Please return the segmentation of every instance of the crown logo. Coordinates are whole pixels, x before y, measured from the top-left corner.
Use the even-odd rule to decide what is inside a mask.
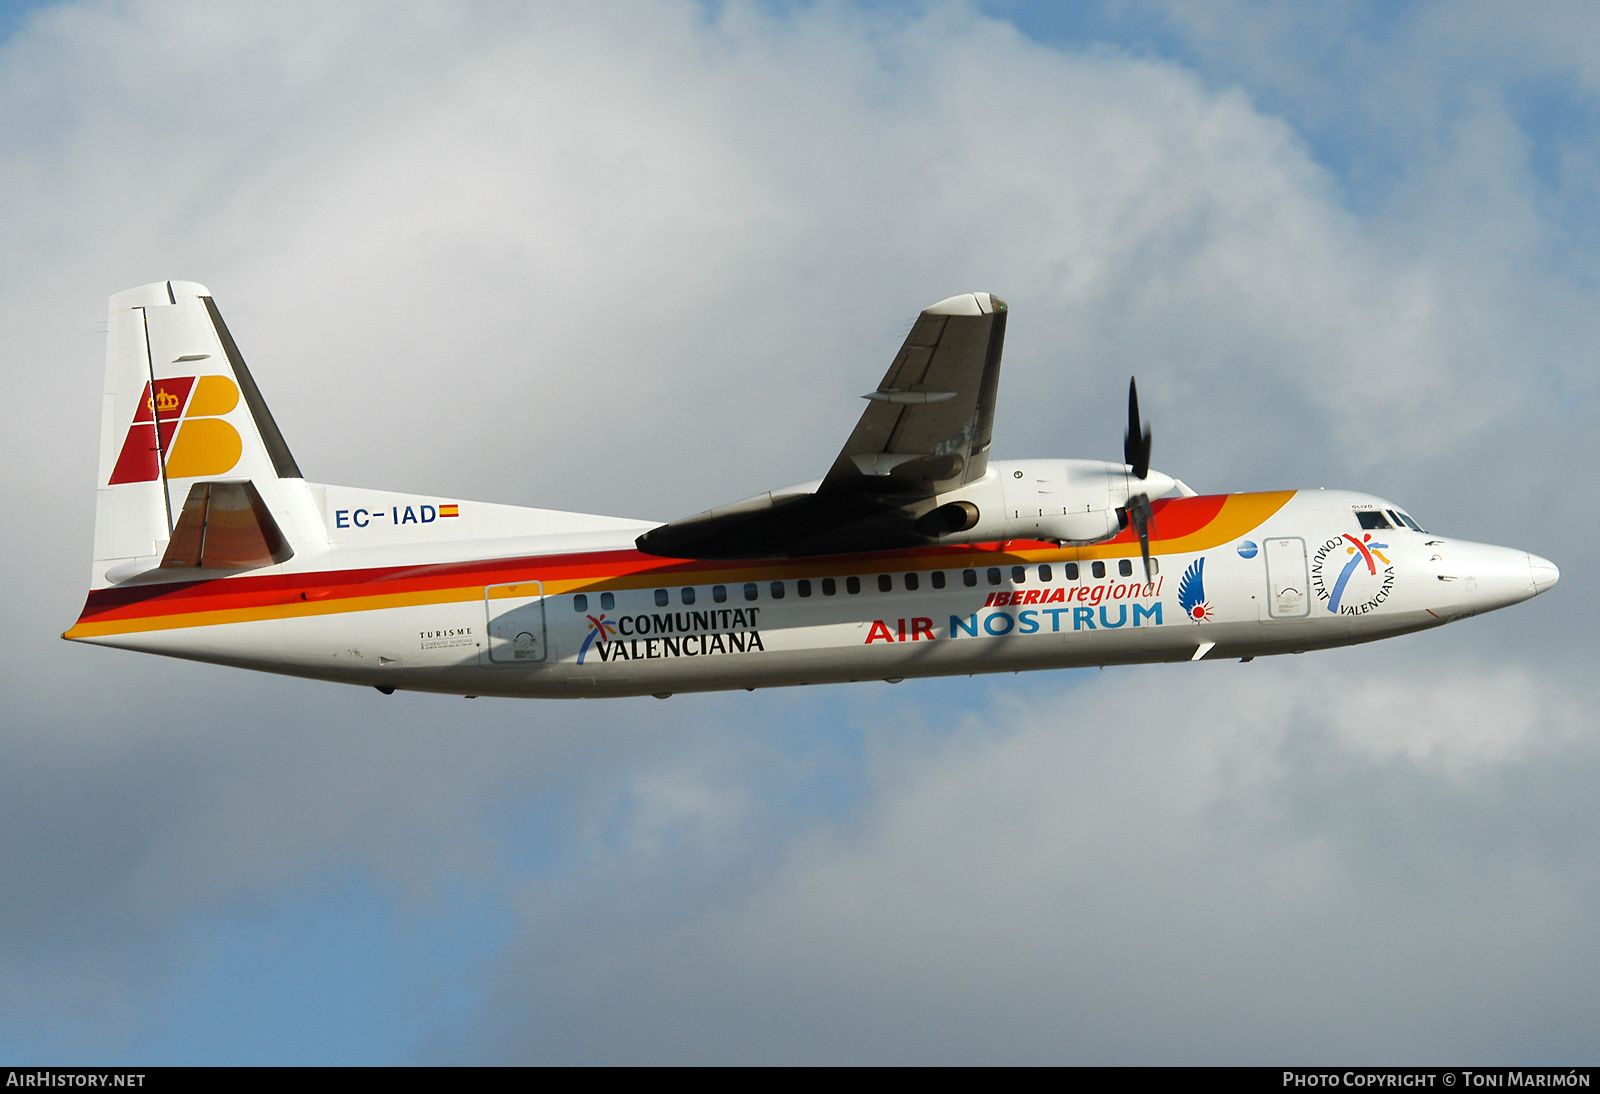
[[[242,438],[225,416],[233,412],[241,395],[234,381],[217,373],[199,376],[173,377],[147,383],[143,390],[144,405],[137,409],[108,484],[154,482],[161,476],[163,459],[168,479],[196,478],[225,473],[237,465],[242,455]]]

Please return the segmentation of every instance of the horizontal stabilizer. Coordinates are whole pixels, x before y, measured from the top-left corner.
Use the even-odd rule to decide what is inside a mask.
[[[282,563],[294,555],[252,482],[240,482],[196,482],[191,487],[160,567],[164,568],[247,569]]]

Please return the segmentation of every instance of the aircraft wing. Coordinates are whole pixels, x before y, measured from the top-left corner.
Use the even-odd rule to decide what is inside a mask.
[[[814,490],[763,495],[652,529],[636,541],[641,550],[662,556],[691,558],[791,557],[899,548],[935,541],[936,537],[916,530],[916,520],[932,508],[933,497],[982,477],[986,470],[1007,313],[1005,301],[986,293],[969,293],[947,299],[922,311],[878,388],[865,396],[869,404],[831,468]]]
[[[988,294],[962,294],[923,310],[878,388],[864,397],[870,402],[820,489],[895,493],[930,496],[981,477],[986,467],[1004,332],[1006,303]]]

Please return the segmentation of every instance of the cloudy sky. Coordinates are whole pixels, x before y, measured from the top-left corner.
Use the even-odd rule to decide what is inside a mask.
[[[1595,637],[1600,308],[1600,15],[1591,4],[1107,3],[792,3],[594,0],[552,5],[95,3],[6,6],[0,25],[0,310],[10,411],[0,432],[6,619],[0,642],[0,1057],[10,1062],[1594,1062],[1600,1004],[1600,638]],[[562,704],[394,695],[65,645],[89,572],[106,296],[166,277],[211,287],[307,476],[322,481],[666,520],[824,471],[919,308],[959,291],[995,291],[1011,304],[996,455],[1116,457],[1126,376],[1138,373],[1160,468],[1204,491],[1322,485],[1371,490],[1403,503],[1433,531],[1533,550],[1562,566],[1562,584],[1539,600],[1424,635],[1290,659]]]

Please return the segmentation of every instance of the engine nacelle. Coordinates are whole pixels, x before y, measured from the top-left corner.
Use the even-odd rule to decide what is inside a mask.
[[[1067,513],[1057,516],[1043,514],[1032,523],[1033,531],[1028,538],[1083,544],[1100,542],[1112,538],[1125,527],[1125,518],[1116,510],[1095,509],[1079,513]]]
[[[993,461],[986,479],[955,492],[918,522],[919,529],[946,542],[982,542],[1011,539],[1033,539],[1079,544],[1100,542],[1114,537],[1126,525],[1123,510],[1132,496],[1143,493],[1153,499],[1174,490],[1176,480],[1152,470],[1144,480],[1133,479],[1126,465],[1084,460]]]

